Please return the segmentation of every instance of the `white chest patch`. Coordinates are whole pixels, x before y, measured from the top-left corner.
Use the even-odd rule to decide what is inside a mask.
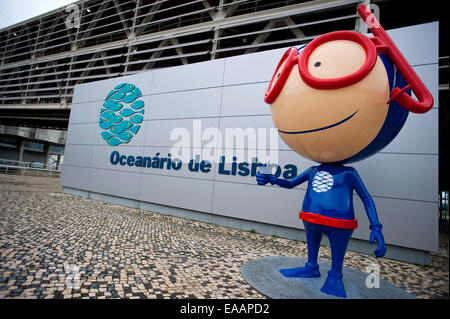
[[[331,174],[325,171],[321,171],[317,172],[313,179],[312,186],[314,191],[317,192],[326,192],[332,188],[334,182],[333,177]]]

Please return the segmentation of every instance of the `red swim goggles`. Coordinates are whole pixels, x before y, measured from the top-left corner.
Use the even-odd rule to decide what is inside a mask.
[[[338,31],[325,34],[311,41],[303,50],[300,55],[298,49],[294,47],[287,50],[280,61],[272,78],[268,88],[265,94],[265,102],[269,104],[273,103],[280,93],[286,82],[293,67],[297,64],[299,71],[301,77],[306,84],[313,88],[321,90],[338,89],[352,85],[360,81],[372,70],[376,63],[378,54],[383,54],[387,55],[397,68],[405,79],[408,85],[403,88],[395,87],[391,92],[391,99],[386,103],[389,103],[394,100],[406,109],[414,113],[424,113],[431,109],[433,105],[433,97],[410,65],[401,53],[392,40],[378,22],[367,6],[361,5],[358,9],[359,14],[366,24],[370,21],[373,27],[369,27],[375,37],[370,38],[357,32],[349,31]],[[336,40],[345,40],[352,41],[360,45],[364,49],[366,56],[365,62],[359,69],[351,74],[335,78],[318,78],[313,76],[308,69],[309,58],[316,48],[325,43]],[[411,88],[418,100],[413,99],[409,94],[404,91]]]

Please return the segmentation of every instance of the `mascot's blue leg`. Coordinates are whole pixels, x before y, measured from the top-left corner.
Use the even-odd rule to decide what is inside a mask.
[[[346,294],[342,278],[343,278],[342,270],[344,258],[351,235],[353,230],[342,229],[327,227],[328,228],[326,232],[329,238],[331,247],[332,261],[332,265],[331,269],[328,273],[328,276],[321,290],[323,293],[344,298],[346,298]]]
[[[322,234],[322,232],[316,229],[315,225],[311,224],[307,222],[304,222],[306,232],[308,253],[308,261],[304,267],[291,268],[287,269],[281,269],[280,271],[285,277],[308,278],[320,277],[319,267],[317,263],[318,251],[319,251]]]

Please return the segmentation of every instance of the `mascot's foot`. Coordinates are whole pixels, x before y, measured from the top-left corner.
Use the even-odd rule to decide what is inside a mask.
[[[319,266],[316,264],[311,264],[308,261],[304,267],[300,267],[287,269],[280,269],[280,271],[285,277],[304,278],[313,278],[320,277]]]
[[[335,272],[333,271],[329,271],[328,276],[322,288],[321,289],[322,292],[326,294],[335,296],[345,298],[347,297],[342,279],[343,275]]]

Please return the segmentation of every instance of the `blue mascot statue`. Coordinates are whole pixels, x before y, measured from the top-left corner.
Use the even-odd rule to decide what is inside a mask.
[[[280,269],[285,277],[321,277],[317,261],[322,235],[327,234],[331,247],[332,265],[321,291],[326,294],[346,298],[342,273],[344,257],[352,232],[357,227],[352,198],[354,190],[363,201],[370,224],[370,243],[377,243],[374,256],[383,257],[386,251],[381,224],[373,201],[356,170],[346,164],[362,160],[378,152],[394,139],[406,121],[409,112],[425,113],[434,105],[432,96],[393,42],[367,7],[363,5],[358,8],[359,14],[370,27],[374,37],[369,37],[353,31],[337,31],[320,36],[305,46],[290,49],[282,56],[265,95],[265,101],[271,105],[271,113],[274,124],[284,142],[301,156],[320,163],[290,180],[280,179],[270,174],[258,173],[256,177],[258,185],[273,184],[290,189],[308,181],[307,190],[299,216],[305,227],[308,251],[308,261],[304,266],[291,269]],[[418,100],[410,96],[413,91]]]

